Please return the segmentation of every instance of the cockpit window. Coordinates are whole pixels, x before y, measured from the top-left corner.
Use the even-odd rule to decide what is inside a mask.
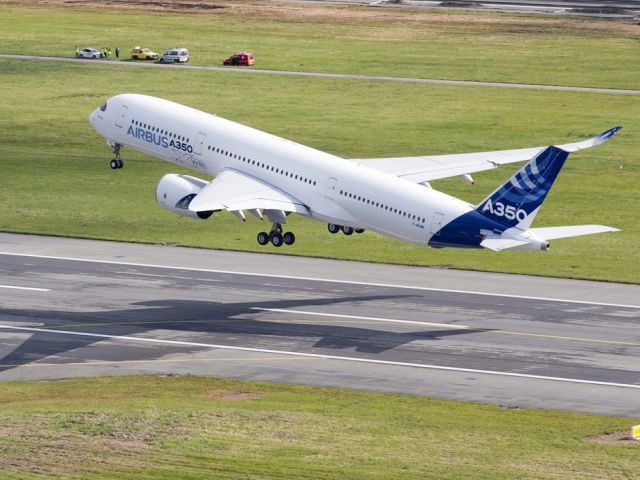
[[[106,111],[107,107],[107,103],[106,102],[104,103],[100,106],[100,109],[102,112]]]

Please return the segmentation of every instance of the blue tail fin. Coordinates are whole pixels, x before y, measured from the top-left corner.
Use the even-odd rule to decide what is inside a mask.
[[[569,153],[557,147],[549,146],[542,151],[501,186],[476,207],[476,211],[487,217],[508,228],[519,226],[521,228],[528,228],[554,182]]]

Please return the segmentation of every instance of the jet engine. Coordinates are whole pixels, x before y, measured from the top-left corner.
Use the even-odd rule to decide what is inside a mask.
[[[208,182],[198,178],[186,175],[172,174],[167,174],[161,178],[156,187],[156,202],[163,208],[178,215],[194,218],[208,219],[215,211],[194,212],[189,210],[189,206],[191,202],[197,195],[208,183]]]

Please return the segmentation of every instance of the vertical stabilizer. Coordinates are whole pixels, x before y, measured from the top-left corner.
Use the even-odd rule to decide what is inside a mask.
[[[497,189],[476,207],[476,211],[507,228],[517,227],[523,229],[528,229],[567,158],[569,153],[557,147],[549,146],[542,151],[501,186]]]

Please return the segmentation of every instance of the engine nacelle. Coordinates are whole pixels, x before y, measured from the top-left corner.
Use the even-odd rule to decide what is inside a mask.
[[[207,219],[214,213],[213,211],[201,212],[194,212],[189,210],[189,206],[191,202],[197,195],[209,183],[201,179],[187,175],[171,174],[167,174],[161,178],[156,187],[156,202],[163,208],[178,215],[194,218]]]

